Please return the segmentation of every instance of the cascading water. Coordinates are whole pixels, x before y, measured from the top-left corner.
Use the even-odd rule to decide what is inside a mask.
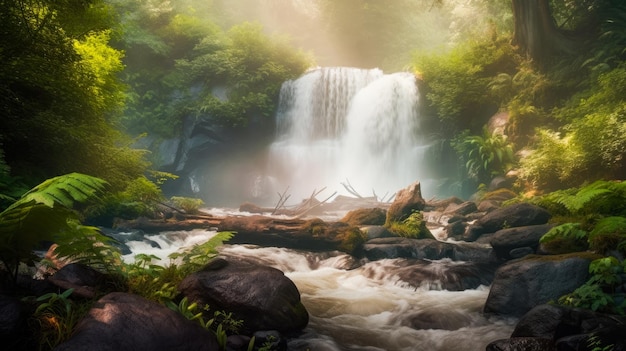
[[[487,287],[457,291],[438,290],[435,285],[414,287],[402,282],[397,275],[397,268],[403,266],[404,259],[390,259],[366,262],[339,252],[306,252],[274,247],[260,247],[244,245],[223,245],[219,250],[222,257],[247,260],[279,269],[297,285],[302,301],[310,315],[310,322],[303,334],[289,341],[288,349],[294,351],[315,350],[338,351],[356,350],[363,351],[409,351],[418,350],[441,351],[470,351],[483,350],[492,341],[509,337],[516,321],[486,316],[481,312],[489,291]],[[216,233],[208,231],[196,230],[188,232],[166,232],[150,237],[151,241],[158,243],[161,248],[156,248],[148,242],[127,242],[133,253],[124,258],[132,261],[132,256],[139,253],[152,254],[162,258],[167,262],[167,255],[181,247],[203,242]],[[457,263],[442,260],[433,262],[433,271],[445,270],[446,266]]]
[[[295,80],[284,83],[281,91],[277,122],[278,137],[271,146],[268,173],[283,190],[288,186],[295,199],[307,198],[314,189],[327,188],[341,192],[341,183],[348,181],[357,190],[367,197],[372,190],[380,196],[386,193],[392,194],[417,180],[424,182],[421,171],[425,142],[419,137],[419,120],[418,109],[419,97],[415,76],[407,72],[386,74],[377,69],[340,68],[318,68]]]

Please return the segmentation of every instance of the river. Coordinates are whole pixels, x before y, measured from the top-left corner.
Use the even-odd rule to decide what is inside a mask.
[[[401,259],[388,259],[370,262],[364,260],[360,261],[348,255],[338,252],[315,253],[281,248],[226,244],[219,248],[220,256],[245,258],[280,269],[293,281],[300,291],[302,300],[310,315],[310,322],[302,336],[289,342],[289,350],[388,350],[471,351],[484,350],[486,345],[496,339],[508,338],[514,327],[515,320],[485,316],[481,312],[489,291],[487,286],[461,291],[438,290],[436,281],[416,288],[400,281],[393,273],[391,268],[400,264]],[[216,232],[201,230],[175,232],[166,232],[149,237],[160,245],[160,250],[144,242],[127,242],[133,253],[124,258],[131,260],[136,253],[146,253],[158,255],[167,263],[167,255],[182,247],[202,242]],[[452,262],[444,261],[434,267],[444,267]]]

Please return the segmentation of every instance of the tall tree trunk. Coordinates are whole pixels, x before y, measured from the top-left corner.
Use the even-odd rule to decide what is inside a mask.
[[[568,36],[566,32],[558,28],[553,18],[549,4],[549,0],[512,0],[514,20],[514,33],[513,44],[518,45],[522,51],[539,64],[545,63],[552,55],[562,53],[572,53],[574,48],[574,40]]]

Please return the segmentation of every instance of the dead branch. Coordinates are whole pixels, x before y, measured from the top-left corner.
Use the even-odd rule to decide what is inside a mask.
[[[320,206],[325,203],[338,193],[336,192],[334,192],[334,193],[324,200],[313,205],[307,208],[303,211],[299,213],[294,217],[296,218],[300,218],[313,209]]]
[[[291,195],[286,195],[287,192],[289,188],[289,186],[287,186],[287,187],[283,193],[278,193],[279,197],[278,203],[272,212],[272,215],[276,214],[279,209],[284,207],[284,205]]]
[[[353,187],[350,183],[348,179],[346,179],[346,183],[341,183],[348,192],[358,198],[362,198],[362,197]]]

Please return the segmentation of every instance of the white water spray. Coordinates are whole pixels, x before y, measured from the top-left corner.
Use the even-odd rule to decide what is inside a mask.
[[[356,190],[368,197],[373,189],[380,197],[387,193],[392,194],[417,180],[423,181],[420,169],[423,159],[424,143],[419,137],[418,93],[415,76],[409,73],[398,73],[386,75],[378,69],[368,70],[352,68],[322,68],[310,72],[298,79],[283,84],[277,117],[278,137],[271,147],[268,174],[275,178],[281,190],[289,186],[296,200],[309,197],[312,191],[326,187],[332,191],[342,191],[341,183],[349,181]]]

